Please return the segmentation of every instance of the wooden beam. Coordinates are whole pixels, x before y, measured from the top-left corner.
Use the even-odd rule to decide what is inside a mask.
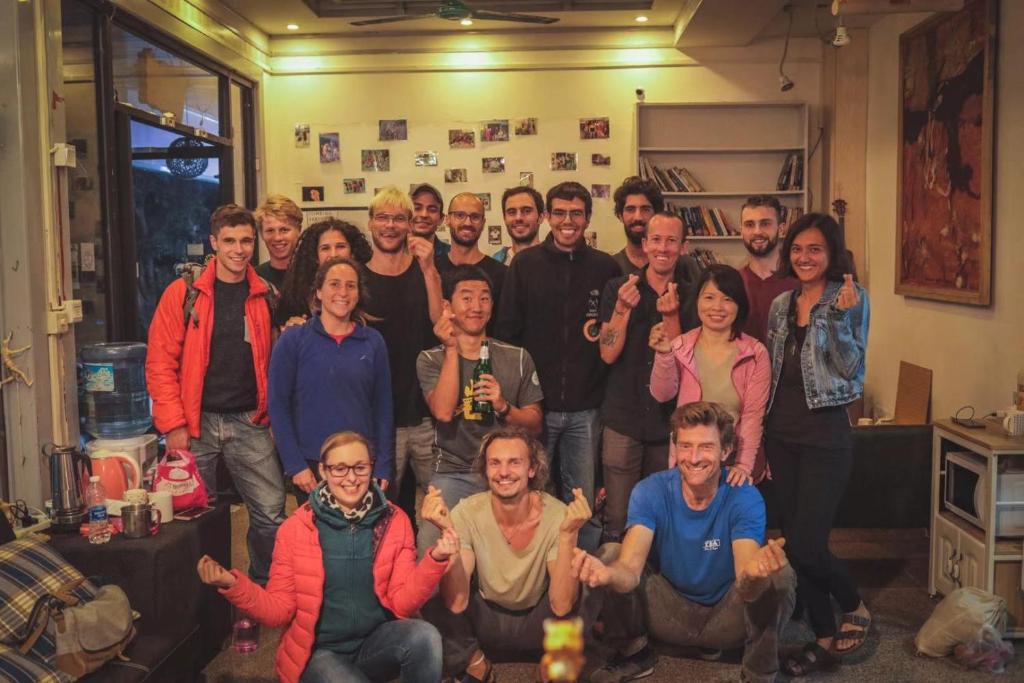
[[[710,47],[746,47],[782,9],[787,0],[758,0],[754,3],[747,0],[687,0],[681,10],[675,28],[677,48]]]
[[[835,0],[832,4],[832,14],[837,15],[841,14],[845,16],[864,14],[907,13],[926,12],[952,12],[959,11],[963,6],[963,0]]]

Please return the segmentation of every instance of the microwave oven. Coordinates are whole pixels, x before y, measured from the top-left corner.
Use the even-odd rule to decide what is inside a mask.
[[[986,528],[990,496],[985,462],[971,452],[947,452],[945,473],[944,504],[948,511],[979,527]],[[1005,470],[997,473],[996,510],[996,525],[995,532],[996,536],[1024,537],[1024,471]]]

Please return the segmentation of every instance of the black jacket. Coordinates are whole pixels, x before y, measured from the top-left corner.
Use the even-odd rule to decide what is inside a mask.
[[[543,243],[517,255],[505,277],[496,336],[511,343],[525,347],[535,361],[545,398],[545,409],[550,411],[573,412],[598,408],[602,402],[607,368],[600,358],[597,344],[600,297],[606,282],[622,273],[611,256],[584,245],[571,252],[563,252],[555,246],[550,234]]]

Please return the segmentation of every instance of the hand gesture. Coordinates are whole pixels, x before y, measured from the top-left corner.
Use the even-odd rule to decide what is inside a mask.
[[[652,327],[649,336],[649,346],[658,353],[666,354],[671,353],[672,349],[671,341],[665,331],[665,326],[663,322],[659,322]]]
[[[293,326],[300,326],[304,324],[307,320],[307,316],[290,316],[284,325],[285,330],[286,329]]]
[[[422,271],[426,272],[434,267],[434,246],[432,241],[427,239],[410,233],[407,238],[407,246],[408,250],[418,262]]]
[[[611,573],[608,567],[594,556],[579,548],[575,548],[571,568],[572,576],[591,588],[609,585],[611,578]]]
[[[308,467],[305,467],[294,475],[292,477],[292,481],[295,486],[305,493],[309,493],[316,487],[317,483],[315,476]]]
[[[442,531],[453,527],[448,508],[444,501],[441,491],[434,486],[430,485],[427,493],[424,497],[421,509],[421,516],[425,521],[429,521]]]
[[[230,588],[235,584],[236,580],[235,576],[225,569],[217,562],[207,555],[203,555],[198,562],[197,569],[201,581],[205,584],[223,588]]]
[[[666,291],[657,299],[656,306],[658,313],[666,317],[678,314],[680,303],[677,290],[678,286],[675,282],[668,283]]]
[[[844,274],[844,283],[838,293],[835,303],[835,307],[841,311],[845,311],[856,306],[859,302],[859,295],[851,274]]]
[[[639,280],[639,276],[634,274],[628,276],[626,280],[620,287],[618,291],[616,308],[620,310],[633,310],[640,301],[640,293],[637,284]]]
[[[495,411],[503,412],[507,403],[502,394],[500,385],[496,378],[491,374],[483,373],[473,387],[474,397],[474,401],[483,401],[490,402]]]
[[[785,541],[784,537],[777,540],[769,539],[765,545],[761,547],[748,563],[745,569],[746,575],[752,577],[768,577],[781,571],[789,563],[783,548]]]
[[[460,550],[460,540],[458,535],[454,528],[444,528],[441,538],[440,538],[430,552],[432,558],[438,562],[446,562],[452,557],[458,554]]]
[[[735,466],[728,467],[727,482],[730,486],[736,487],[744,485],[749,483],[753,483],[752,475],[744,468],[733,465]]]
[[[454,316],[448,301],[444,301],[442,313],[433,327],[434,333],[442,344],[447,348],[455,348],[457,340],[457,332],[453,321]]]
[[[560,527],[561,533],[576,533],[593,516],[587,500],[580,488],[573,488],[574,500],[568,505],[564,519]]]

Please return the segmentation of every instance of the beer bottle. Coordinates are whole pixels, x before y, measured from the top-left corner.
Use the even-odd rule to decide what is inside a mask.
[[[474,368],[473,375],[473,381],[474,387],[479,380],[482,374],[492,374],[492,372],[489,355],[489,348],[488,341],[484,340],[481,344],[478,361]],[[491,402],[478,400],[474,397],[472,407],[473,412],[482,415],[489,415],[494,411]]]

